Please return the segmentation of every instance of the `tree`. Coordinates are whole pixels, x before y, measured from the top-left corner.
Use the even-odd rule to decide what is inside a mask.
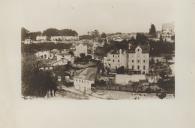
[[[125,69],[124,66],[122,66],[118,68],[117,71],[118,74],[124,74],[125,73]]]
[[[63,36],[78,36],[78,34],[75,30],[69,29],[63,29],[59,31],[60,35]]]
[[[35,32],[29,32],[28,34],[28,38],[33,39],[31,40],[36,40],[36,37],[39,35],[41,35],[41,32],[39,31]]]
[[[147,41],[148,40],[146,36],[142,33],[137,33],[136,36],[136,42],[141,43],[143,43]]]
[[[101,38],[106,38],[107,37],[105,33],[104,32],[101,34]]]
[[[60,36],[60,33],[58,29],[54,28],[50,28],[46,29],[44,32],[43,30],[43,35],[50,37],[53,36]]]
[[[29,32],[30,31],[25,28],[23,26],[21,29],[21,41],[24,41],[27,37]]]
[[[91,55],[87,55],[86,57],[87,61],[89,61],[93,58],[92,57]]]
[[[38,65],[37,62],[32,61],[32,58],[25,58],[24,57],[25,61],[23,61],[22,70],[22,92],[23,96],[31,96],[42,97],[46,96],[47,93],[50,92],[51,96],[55,96],[55,93],[57,89],[57,85],[56,81],[58,81],[53,77],[51,72],[41,71],[38,69]],[[28,60],[29,59],[31,60]]]
[[[83,60],[85,58],[85,54],[83,53],[81,53],[80,56]]]
[[[154,37],[156,37],[157,36],[156,29],[154,24],[151,24],[151,26],[149,30],[149,34],[153,36]]]
[[[93,39],[99,38],[100,36],[99,31],[98,30],[94,30],[94,32],[93,30],[91,35]]]

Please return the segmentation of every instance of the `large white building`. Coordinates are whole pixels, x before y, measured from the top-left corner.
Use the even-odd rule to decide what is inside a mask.
[[[77,36],[51,36],[50,40],[53,41],[75,41],[79,40],[79,37]]]
[[[107,67],[111,69],[116,69],[122,66],[124,66],[124,68],[129,70],[130,71],[135,71],[139,72],[143,74],[145,74],[149,72],[149,46],[147,45],[142,45],[132,46],[130,44],[128,50],[122,50],[111,52],[107,54],[107,57],[104,57],[104,58],[103,62],[105,67]]]
[[[79,57],[82,52],[83,54],[87,55],[87,45],[80,43],[81,44],[77,44],[75,47],[76,51],[75,49],[74,55],[78,57]]]
[[[88,68],[84,70],[77,75],[74,76],[74,85],[75,89],[85,93],[91,93],[91,85],[95,83],[96,72],[96,68]]]
[[[35,54],[37,58],[44,59],[53,59],[55,56],[52,52],[48,51],[38,51],[40,52],[36,52]]]
[[[47,36],[37,36],[36,39],[38,41],[47,41]]]
[[[174,29],[174,24],[170,23],[167,23],[162,25],[162,30],[161,35],[163,40],[166,41],[170,42],[174,42],[174,38],[175,34]]]

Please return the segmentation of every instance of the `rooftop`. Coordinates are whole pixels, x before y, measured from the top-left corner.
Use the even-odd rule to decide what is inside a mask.
[[[86,80],[94,81],[95,79],[97,69],[95,68],[87,68],[85,69],[76,75],[75,74],[75,78]]]

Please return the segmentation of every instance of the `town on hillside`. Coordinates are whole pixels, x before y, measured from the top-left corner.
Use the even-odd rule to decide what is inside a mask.
[[[22,64],[22,84],[21,89],[23,98],[28,99],[39,97],[48,98],[60,97],[66,99],[107,99],[109,100],[132,99],[136,100],[141,99],[170,99],[175,97],[175,74],[174,70],[175,58],[175,41],[174,24],[170,23],[165,23],[160,26],[161,30],[157,30],[155,25],[151,24],[147,32],[121,33],[123,32],[109,33],[101,32],[97,29],[89,32],[84,35],[80,35],[76,30],[68,29],[61,29],[51,28],[41,31],[33,32],[23,27],[21,30],[21,42]]]

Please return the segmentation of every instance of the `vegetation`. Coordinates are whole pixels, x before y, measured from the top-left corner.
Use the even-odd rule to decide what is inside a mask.
[[[59,30],[55,28],[51,28],[47,29],[43,31],[43,35],[45,35],[49,37],[54,36],[78,36],[78,34],[75,30],[69,29],[65,29]]]
[[[48,50],[57,49],[61,50],[62,49],[68,49],[73,45],[70,43],[66,44],[62,43],[57,44],[53,43],[40,43],[36,44],[30,44],[28,45],[22,44],[22,49],[21,47],[22,51],[23,52],[30,53],[34,53],[38,51]]]
[[[167,93],[175,94],[175,77],[170,77],[172,78],[160,79],[159,82],[159,87],[160,87],[166,91],[167,91]]]
[[[31,96],[42,97],[46,96],[47,93],[50,93],[51,96],[54,96],[57,89],[57,86],[56,79],[53,77],[51,72],[41,71],[38,68],[38,64],[36,61],[34,56],[29,54],[25,54],[23,55],[22,70],[22,95],[25,96]]]
[[[149,30],[149,33],[152,37],[156,37],[157,36],[156,29],[154,24],[151,24],[151,26]]]
[[[23,40],[28,39],[36,40],[36,36],[39,35],[41,35],[41,32],[40,31],[36,32],[31,32],[25,28],[23,26],[21,29],[21,41],[25,41]]]
[[[29,30],[25,29],[27,28],[22,27],[21,30],[21,41],[24,41],[28,36]]]
[[[150,46],[150,56],[159,56],[163,54],[172,55],[175,53],[175,44],[173,43],[164,43],[160,41],[156,42],[152,41],[149,42]]]

